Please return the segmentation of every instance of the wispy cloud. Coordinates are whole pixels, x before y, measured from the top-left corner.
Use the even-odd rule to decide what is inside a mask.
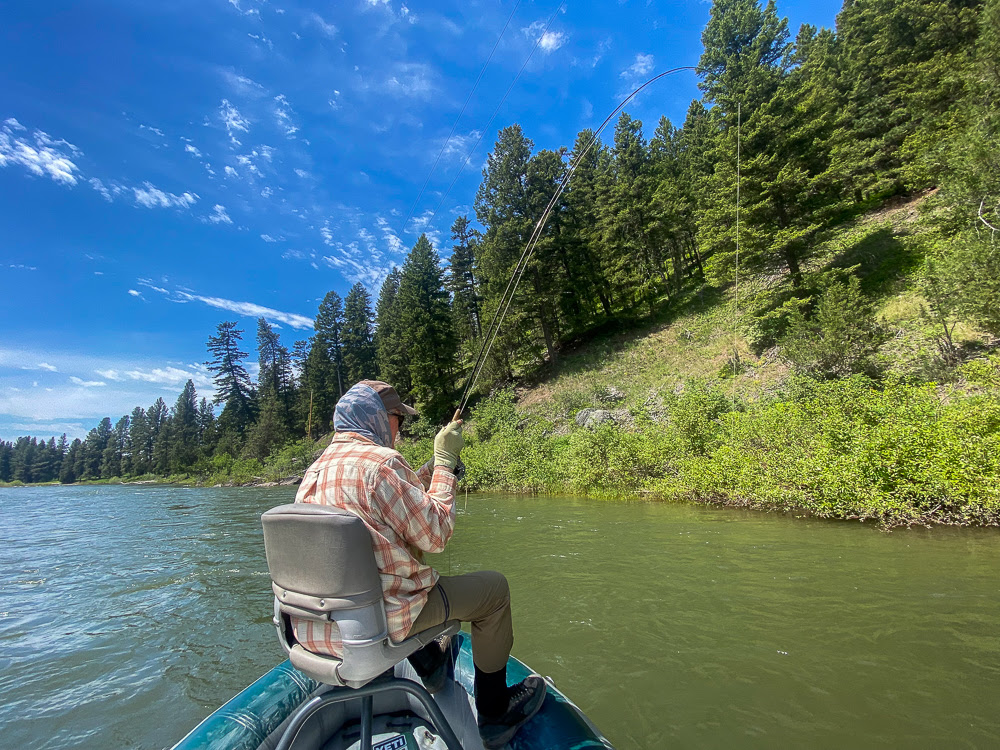
[[[199,149],[191,144],[185,144],[185,152],[190,153],[199,158],[203,156]]]
[[[100,387],[105,387],[108,383],[101,381],[87,381],[75,376],[71,376],[69,379],[71,383],[85,388]]]
[[[429,98],[435,90],[433,71],[430,66],[422,63],[399,63],[394,68],[393,72],[385,81],[382,87],[383,93],[391,94],[410,98],[425,99]]]
[[[141,286],[154,290],[163,294],[171,301],[178,302],[199,302],[214,308],[236,313],[240,315],[252,317],[263,317],[269,320],[286,324],[297,329],[308,329],[313,327],[313,320],[302,315],[277,310],[251,302],[237,301],[216,297],[199,295],[189,290],[179,289],[172,291],[153,285],[148,279],[139,279],[137,283]]]
[[[323,34],[330,38],[334,38],[337,34],[338,30],[334,24],[328,22],[316,12],[310,14],[309,19],[314,24],[320,29]]]
[[[217,204],[213,208],[213,212],[208,217],[208,221],[212,223],[218,224],[222,223],[227,224],[232,224],[233,222],[231,218],[228,214],[224,206]]]
[[[292,119],[293,111],[284,94],[280,94],[274,97],[275,107],[275,116],[279,127],[287,137],[292,138],[299,129]]]
[[[71,186],[76,185],[79,179],[80,170],[74,160],[83,155],[79,148],[64,140],[53,138],[42,130],[34,130],[29,137],[24,135],[28,130],[14,118],[8,118],[0,128],[0,168],[14,165],[21,166],[37,176],[46,176],[59,183]]]
[[[536,21],[529,26],[522,29],[522,33],[530,39],[538,42],[538,47],[543,53],[548,54],[562,47],[568,40],[568,35],[563,32],[545,30],[546,23],[542,21]]]
[[[414,235],[425,234],[431,242],[435,249],[440,250],[442,237],[441,232],[430,225],[431,220],[435,217],[432,210],[427,210],[422,215],[413,217],[406,231]]]
[[[389,248],[390,252],[397,254],[401,254],[405,252],[405,246],[403,242],[395,232],[389,223],[384,217],[378,216],[376,219],[376,223],[383,236],[383,237]]]
[[[162,191],[146,181],[143,188],[132,188],[136,204],[148,208],[189,208],[200,198],[197,194],[187,191],[179,195]]]
[[[50,372],[59,372],[57,367],[46,362],[40,362],[34,365],[21,365],[19,369],[26,370],[44,370]],[[3,364],[3,360],[0,358],[0,364]]]
[[[646,75],[652,71],[654,64],[654,56],[651,54],[636,54],[635,62],[619,75],[623,78],[634,79]]]
[[[249,133],[249,127],[250,123],[228,99],[223,99],[219,109],[219,115],[233,145],[242,145],[235,135],[238,133]]]

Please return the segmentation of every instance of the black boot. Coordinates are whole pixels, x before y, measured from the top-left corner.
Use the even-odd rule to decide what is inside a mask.
[[[452,673],[451,669],[452,659],[451,636],[434,640],[426,646],[410,655],[408,659],[421,680],[428,693],[433,694],[439,691],[444,687]]]
[[[506,669],[487,674],[476,668],[475,673],[475,693],[480,735],[486,750],[496,750],[503,747],[542,707],[546,692],[546,684],[543,678],[537,675],[532,675],[513,687],[506,687]]]

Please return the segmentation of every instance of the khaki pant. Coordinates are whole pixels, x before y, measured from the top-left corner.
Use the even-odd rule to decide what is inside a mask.
[[[482,672],[495,672],[506,667],[513,643],[513,636],[509,588],[507,580],[502,574],[492,571],[480,571],[457,576],[442,576],[431,591],[427,602],[409,631],[410,636],[451,619],[471,623],[473,661]]]

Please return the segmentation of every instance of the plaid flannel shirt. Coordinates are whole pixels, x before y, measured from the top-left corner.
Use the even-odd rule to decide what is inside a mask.
[[[323,454],[307,471],[296,495],[296,502],[315,503],[344,509],[360,517],[371,533],[375,558],[380,571],[389,635],[394,642],[404,639],[426,602],[430,590],[437,582],[439,574],[423,562],[423,552],[441,552],[452,535],[455,521],[455,475],[445,467],[431,468],[430,462],[415,473],[398,452],[381,446],[355,433],[338,433]],[[307,650],[339,657],[343,653],[336,623],[323,624],[305,619],[291,618],[296,638]]]

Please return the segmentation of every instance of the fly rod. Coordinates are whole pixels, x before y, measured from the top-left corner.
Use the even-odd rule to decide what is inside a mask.
[[[651,78],[631,92],[605,119],[594,133],[590,141],[571,163],[537,222],[514,268],[513,272],[488,328],[457,408],[453,417],[453,422],[459,420],[465,410],[472,389],[476,383],[512,301],[516,290],[555,205],[569,183],[574,173],[582,160],[598,140],[601,133],[616,115],[639,93],[648,86],[665,76],[684,70],[697,70],[692,66],[682,66],[661,73]]]

